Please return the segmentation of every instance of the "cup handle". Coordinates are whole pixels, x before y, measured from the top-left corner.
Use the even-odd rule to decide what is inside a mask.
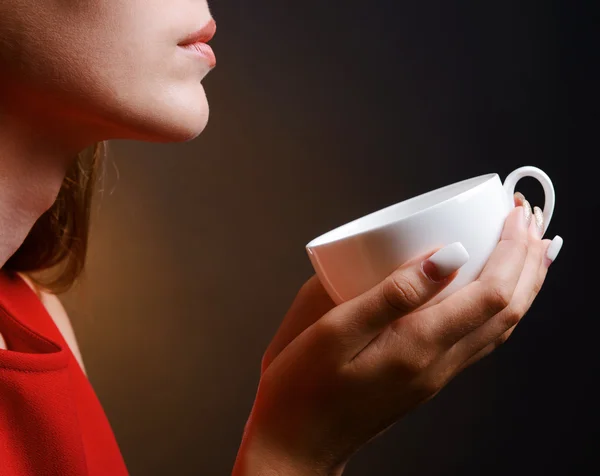
[[[553,214],[555,203],[555,191],[551,180],[547,174],[539,168],[532,166],[524,166],[515,170],[508,175],[504,181],[503,186],[509,198],[511,204],[514,204],[514,198],[513,198],[517,182],[522,178],[527,176],[535,178],[542,184],[544,191],[545,198],[543,211],[544,221],[543,237],[550,223]]]

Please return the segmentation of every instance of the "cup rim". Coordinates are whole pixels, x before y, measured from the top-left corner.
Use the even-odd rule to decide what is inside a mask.
[[[496,177],[500,178],[498,173],[487,173],[442,186],[437,188],[395,203],[357,218],[330,230],[316,237],[304,246],[307,250],[336,243],[384,228],[396,223],[418,216],[424,213],[438,208],[447,203],[465,195],[471,193],[487,184]],[[409,203],[426,197],[435,193],[440,193],[449,188],[467,184],[469,182],[478,182],[473,186],[466,189],[434,204],[428,207],[420,209],[402,217],[384,224],[375,226],[342,236],[337,238],[327,239],[327,235],[333,235],[341,228],[366,219],[375,214],[383,212],[399,205]]]

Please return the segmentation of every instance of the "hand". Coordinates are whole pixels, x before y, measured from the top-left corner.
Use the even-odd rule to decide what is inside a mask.
[[[500,241],[478,279],[436,304],[421,310],[417,309],[437,294],[455,278],[456,270],[439,284],[429,280],[421,270],[421,262],[433,254],[427,253],[404,264],[377,286],[360,296],[336,307],[313,276],[299,292],[278,333],[265,354],[257,396],[247,426],[233,474],[340,474],[351,455],[368,441],[385,430],[407,412],[433,396],[461,371],[488,353],[505,340],[531,305],[543,284],[550,261],[545,256],[551,240],[541,240],[530,212],[530,225],[526,225],[523,217],[526,206],[519,206],[508,216]]]

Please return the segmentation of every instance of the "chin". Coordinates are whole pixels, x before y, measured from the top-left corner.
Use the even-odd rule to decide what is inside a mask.
[[[158,139],[159,142],[185,142],[190,141],[196,138],[203,132],[207,125],[209,117],[209,112],[208,107],[204,110],[200,111],[194,111],[188,114],[184,115],[179,112],[178,116],[173,118],[160,133]]]
[[[207,125],[209,117],[209,105],[203,89],[200,94],[196,93],[191,96],[183,95],[173,102],[172,97],[157,103],[156,98],[149,104],[142,108],[129,107],[130,113],[123,112],[122,126],[118,138],[123,139],[162,143],[191,141],[199,136]],[[138,118],[135,122],[130,121],[132,117]],[[126,116],[129,120],[123,121]]]

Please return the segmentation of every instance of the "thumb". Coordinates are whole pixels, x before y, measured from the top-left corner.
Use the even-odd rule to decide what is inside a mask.
[[[343,326],[345,336],[351,335],[353,342],[365,346],[393,321],[412,312],[430,300],[447,286],[457,276],[457,270],[469,260],[468,252],[460,242],[455,242],[440,249],[414,258],[403,264],[376,286],[357,297],[342,304],[330,312],[331,318]]]

